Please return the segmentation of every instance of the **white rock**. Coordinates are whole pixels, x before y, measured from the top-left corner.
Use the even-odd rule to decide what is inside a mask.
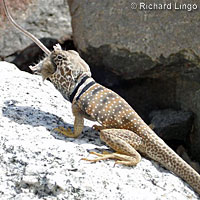
[[[11,64],[4,62],[0,62],[0,132],[0,156],[1,160],[0,165],[0,200],[11,199],[17,200],[26,199],[67,199],[71,200],[78,199],[84,200],[89,199],[126,199],[124,200],[143,199],[153,200],[166,199],[175,200],[198,199],[198,197],[190,188],[187,184],[177,177],[154,162],[144,159],[135,167],[130,167],[118,165],[114,166],[114,161],[103,161],[95,163],[91,163],[81,160],[81,158],[91,156],[87,152],[97,149],[99,151],[109,149],[100,140],[97,132],[93,131],[91,127],[94,123],[86,120],[84,132],[80,137],[76,139],[68,138],[53,131],[54,128],[60,126],[73,127],[73,117],[71,113],[71,106],[53,86],[49,81],[43,83],[41,77],[36,76],[20,71]]]

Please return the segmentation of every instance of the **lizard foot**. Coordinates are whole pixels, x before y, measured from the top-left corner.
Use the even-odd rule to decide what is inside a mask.
[[[114,159],[113,154],[114,153],[110,153],[106,151],[103,151],[103,153],[91,152],[89,153],[97,156],[99,157],[93,159],[83,158],[80,160],[85,160],[91,162],[96,162],[101,160],[112,159],[110,158]]]
[[[65,129],[64,127],[57,127],[59,128],[54,128],[53,131],[56,131],[68,137],[73,138],[76,136],[74,134],[70,128]]]
[[[139,162],[141,158],[136,156],[134,157],[135,156],[130,156],[118,153],[110,153],[106,151],[105,151],[101,154],[102,153],[91,152],[89,153],[97,156],[99,157],[93,159],[83,158],[80,160],[85,160],[91,162],[96,162],[101,160],[112,159],[116,159],[115,164],[121,164],[130,166],[134,166]]]

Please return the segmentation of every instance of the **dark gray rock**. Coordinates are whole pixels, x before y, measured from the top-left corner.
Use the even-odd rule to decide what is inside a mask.
[[[166,110],[161,110],[153,111],[149,114],[150,122],[154,127],[154,131],[162,138],[165,140],[174,140],[184,142],[188,143],[187,142],[187,138],[189,135],[192,129],[193,121],[193,113],[184,111],[178,111],[170,109],[164,109]]]
[[[172,9],[168,10],[143,10],[139,9],[140,0],[128,0],[124,1],[118,0],[114,0],[108,1],[104,0],[100,1],[85,0],[81,1],[75,0],[68,0],[72,21],[73,35],[76,46],[85,59],[93,66],[100,67],[105,67],[109,70],[125,79],[132,79],[139,76],[152,68],[159,63],[159,57],[162,55],[166,57],[185,48],[191,48],[198,53],[200,53],[199,44],[197,41],[200,41],[199,24],[200,12],[197,10],[190,12],[186,10],[181,11],[174,8],[175,4],[188,3],[186,0],[182,1],[182,0],[166,2],[167,1],[150,0],[145,4],[156,3],[172,3]],[[189,4],[199,4],[196,6],[200,7],[200,3],[195,0],[191,0]],[[137,4],[138,9],[134,10],[132,6],[133,2]]]

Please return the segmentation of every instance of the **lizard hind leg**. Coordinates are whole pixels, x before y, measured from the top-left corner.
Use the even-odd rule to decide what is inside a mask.
[[[101,130],[100,135],[101,139],[109,146],[117,152],[113,153],[103,152],[103,154],[100,154],[95,152],[91,152],[91,154],[94,154],[98,156],[98,157],[94,159],[90,159],[84,158],[83,160],[94,162],[101,160],[110,159],[114,159],[116,160],[116,164],[122,164],[131,166],[135,166],[136,164],[140,162],[141,158],[140,154],[135,150],[138,149],[140,137],[134,133],[130,131],[123,129],[105,129]],[[131,135],[131,141],[129,141],[130,137]]]

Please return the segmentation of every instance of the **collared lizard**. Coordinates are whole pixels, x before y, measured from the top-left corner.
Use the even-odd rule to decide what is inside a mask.
[[[117,159],[116,163],[128,165],[136,165],[141,159],[140,153],[160,163],[165,167],[179,176],[192,186],[194,190],[200,194],[200,175],[182,159],[169,147],[165,143],[162,139],[157,136],[154,132],[140,117],[134,110],[124,99],[114,92],[95,82],[91,75],[90,69],[86,62],[81,58],[77,52],[72,50],[66,51],[61,49],[60,45],[54,46],[54,49],[51,53],[39,40],[16,24],[10,15],[3,0],[3,4],[7,15],[10,21],[19,29],[34,41],[47,55],[43,60],[33,67],[29,67],[37,74],[41,74],[44,80],[49,78],[56,88],[60,91],[64,98],[72,102],[72,111],[75,117],[74,126],[74,133],[69,129],[66,130],[61,127],[54,129],[70,137],[78,137],[82,132],[84,125],[84,118],[97,121],[102,125],[96,128],[100,130],[100,137],[109,146],[117,152],[109,154],[109,153],[102,154],[94,153],[99,157],[95,159],[84,159],[91,161],[97,161],[110,158]]]
[[[115,153],[106,153],[104,154],[94,153],[99,157],[95,159],[88,159],[84,158],[84,160],[93,161],[93,162],[105,159],[112,158],[117,160],[116,163],[128,165],[136,165],[141,159],[140,153],[160,163],[165,167],[179,176],[188,183],[200,194],[200,175],[181,158],[160,138],[156,134],[140,117],[128,103],[120,96],[111,90],[95,82],[91,75],[89,67],[85,61],[81,59],[78,53],[74,51],[63,51],[59,45],[56,45],[53,52],[37,65],[31,68],[33,71],[42,75],[43,79],[49,78],[56,88],[60,91],[64,98],[72,102],[72,111],[75,117],[74,128],[74,133],[70,129],[65,130],[61,127],[54,129],[70,137],[78,137],[82,132],[84,125],[84,118],[97,121],[102,125],[95,128],[100,130],[100,138],[109,146],[117,152]]]

